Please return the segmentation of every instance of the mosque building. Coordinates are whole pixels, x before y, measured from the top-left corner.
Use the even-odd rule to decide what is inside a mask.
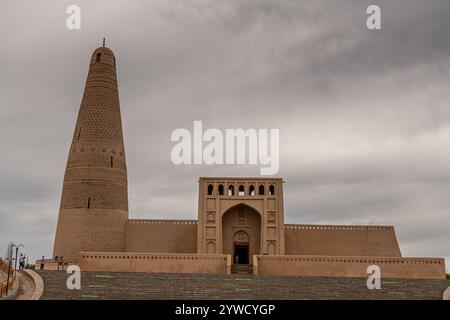
[[[196,220],[142,219],[130,219],[128,210],[127,167],[122,129],[115,56],[109,48],[102,46],[94,51],[91,57],[88,75],[69,152],[64,180],[56,232],[53,255],[71,264],[77,264],[82,270],[91,271],[204,273],[226,274],[239,270],[254,274],[279,275],[368,277],[368,266],[378,265],[383,277],[445,279],[445,264],[442,258],[412,258],[402,257],[393,226],[355,225],[309,225],[285,223],[283,179],[260,177],[200,177],[198,181],[198,215]],[[45,268],[53,267],[49,261]],[[287,218],[294,213],[287,213]]]

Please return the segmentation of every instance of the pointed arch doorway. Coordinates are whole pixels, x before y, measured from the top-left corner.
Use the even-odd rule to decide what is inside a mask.
[[[235,233],[233,237],[233,262],[236,264],[249,264],[249,238],[248,234],[244,231],[240,230]]]
[[[227,210],[222,217],[222,235],[223,253],[232,255],[233,264],[252,264],[252,256],[261,253],[261,216],[256,210],[243,204],[239,204]]]

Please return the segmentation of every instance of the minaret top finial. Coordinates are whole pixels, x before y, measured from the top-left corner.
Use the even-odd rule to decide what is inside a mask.
[[[105,47],[105,38],[103,38],[103,47]]]

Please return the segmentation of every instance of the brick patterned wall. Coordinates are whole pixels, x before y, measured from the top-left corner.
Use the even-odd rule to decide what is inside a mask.
[[[311,225],[285,224],[286,255],[320,255],[343,256],[372,256],[401,257],[400,249],[397,240],[394,227],[390,226],[336,225]]]
[[[76,182],[74,183],[65,183],[63,189],[61,204],[61,209],[68,209],[79,208],[83,209],[88,207],[88,201],[89,203],[89,208],[116,209],[126,211],[128,210],[127,195],[127,185],[112,184],[101,182]]]
[[[127,220],[126,235],[126,251],[131,252],[173,253],[195,253],[197,249],[197,221],[193,220],[168,220],[134,219]]]
[[[125,151],[123,141],[120,107],[116,74],[116,62],[113,54],[110,49],[102,47],[95,50],[90,61],[90,67],[69,153],[62,192],[60,209],[54,247],[54,255],[75,258],[79,251],[87,250],[92,251],[125,251],[125,228],[128,215],[127,174]],[[97,61],[97,55],[100,55],[100,61]]]

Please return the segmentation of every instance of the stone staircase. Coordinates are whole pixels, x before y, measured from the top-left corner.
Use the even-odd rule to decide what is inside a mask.
[[[253,265],[247,264],[233,264],[231,267],[231,273],[234,274],[253,274]]]
[[[198,274],[142,273],[122,273],[82,272],[81,276],[82,290],[70,290],[66,288],[67,273],[60,271],[38,271],[44,282],[44,293],[41,299],[230,299],[375,299],[441,299],[446,288],[450,286],[450,280],[394,279],[383,279],[381,290],[367,290],[365,278],[338,278],[316,277],[275,276],[269,276],[245,274],[218,275]]]
[[[17,273],[17,277],[19,282],[19,286],[17,294],[15,300],[29,300],[32,296],[35,290],[35,286],[32,280],[26,275],[25,271],[18,271]]]

